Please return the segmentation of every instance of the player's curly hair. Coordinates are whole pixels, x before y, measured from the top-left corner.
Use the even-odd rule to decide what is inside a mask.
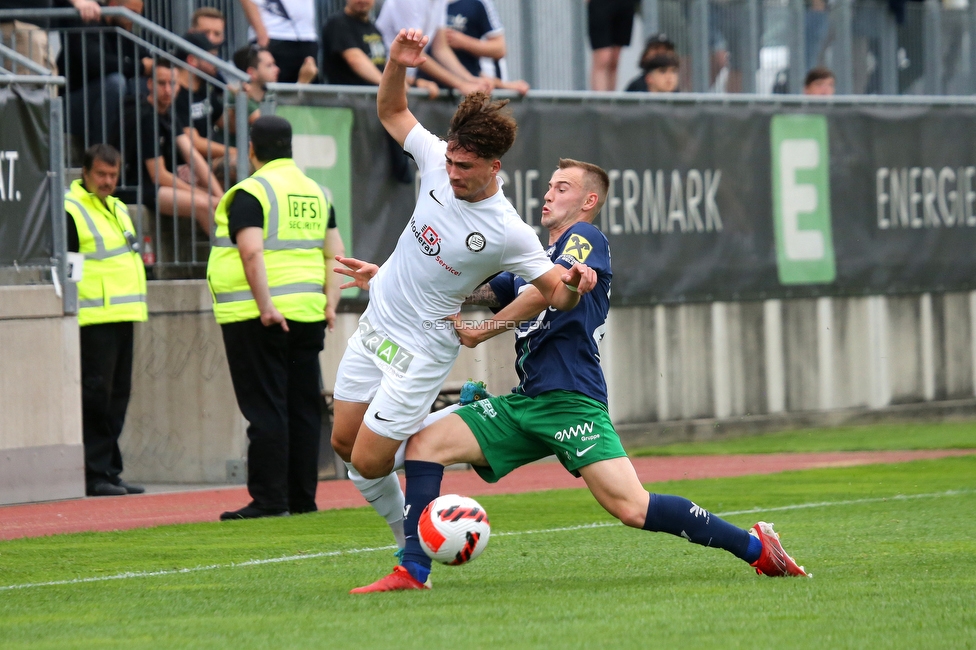
[[[517,123],[509,110],[504,110],[509,100],[492,101],[488,93],[476,92],[466,96],[453,116],[447,136],[448,143],[474,154],[481,158],[491,160],[501,158],[511,147],[515,141],[517,130]]]

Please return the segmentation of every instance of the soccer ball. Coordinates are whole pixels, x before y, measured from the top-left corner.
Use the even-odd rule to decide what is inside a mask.
[[[454,494],[441,496],[430,502],[421,514],[418,527],[420,543],[426,554],[433,560],[449,565],[460,565],[475,559],[486,547],[490,533],[489,519],[483,507],[473,499]]]

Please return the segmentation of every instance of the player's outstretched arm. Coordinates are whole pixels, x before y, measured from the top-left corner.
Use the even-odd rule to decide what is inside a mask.
[[[514,300],[498,312],[493,318],[477,323],[462,320],[458,317],[453,317],[455,327],[462,344],[467,347],[475,347],[479,344],[503,332],[517,328],[521,323],[534,319],[550,305],[536,287],[529,286]]]
[[[428,58],[422,53],[429,40],[419,29],[400,30],[392,43],[388,61],[383,73],[377,96],[377,110],[380,121],[391,136],[402,146],[408,134],[418,122],[414,115],[409,111],[406,92],[406,70],[410,67],[416,67],[424,63]]]
[[[336,267],[333,272],[350,277],[351,280],[339,286],[339,289],[345,289],[355,287],[368,291],[370,281],[378,272],[379,268],[377,265],[359,260],[354,258],[340,257],[336,257],[335,260],[347,268]]]
[[[532,282],[533,286],[538,289],[549,305],[561,311],[566,311],[573,308],[578,304],[580,295],[587,293],[597,285],[597,273],[584,264],[578,263],[568,270],[558,264],[549,271]]]

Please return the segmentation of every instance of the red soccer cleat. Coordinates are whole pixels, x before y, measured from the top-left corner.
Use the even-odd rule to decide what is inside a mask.
[[[802,566],[798,566],[791,556],[786,553],[779,540],[779,536],[773,529],[773,523],[759,522],[748,531],[762,542],[762,551],[760,557],[750,565],[756,568],[757,574],[773,577],[788,576],[801,577],[813,577],[806,573]]]
[[[425,583],[421,583],[414,578],[405,567],[397,565],[391,574],[369,585],[353,589],[349,593],[356,594],[393,591],[406,590],[430,590],[430,579]]]

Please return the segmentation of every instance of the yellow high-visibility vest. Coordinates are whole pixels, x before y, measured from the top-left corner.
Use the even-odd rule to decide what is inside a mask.
[[[247,281],[239,251],[231,240],[228,225],[229,208],[238,190],[243,190],[254,196],[262,205],[264,220],[263,232],[264,260],[270,292],[274,305],[285,318],[301,322],[324,321],[326,268],[323,252],[330,208],[329,202],[320,186],[301,172],[292,159],[277,159],[267,163],[253,175],[231,188],[218,204],[215,215],[215,239],[208,262],[207,276],[214,303],[214,311],[218,324],[231,323],[260,317],[260,312]]]
[[[65,211],[73,218],[79,238],[79,251],[84,257],[81,280],[78,284],[79,326],[114,322],[147,321],[146,284],[145,269],[141,257],[135,248],[136,240],[135,230],[124,203],[115,197],[109,195],[103,203],[96,194],[88,192],[81,180],[74,180],[65,196]]]

